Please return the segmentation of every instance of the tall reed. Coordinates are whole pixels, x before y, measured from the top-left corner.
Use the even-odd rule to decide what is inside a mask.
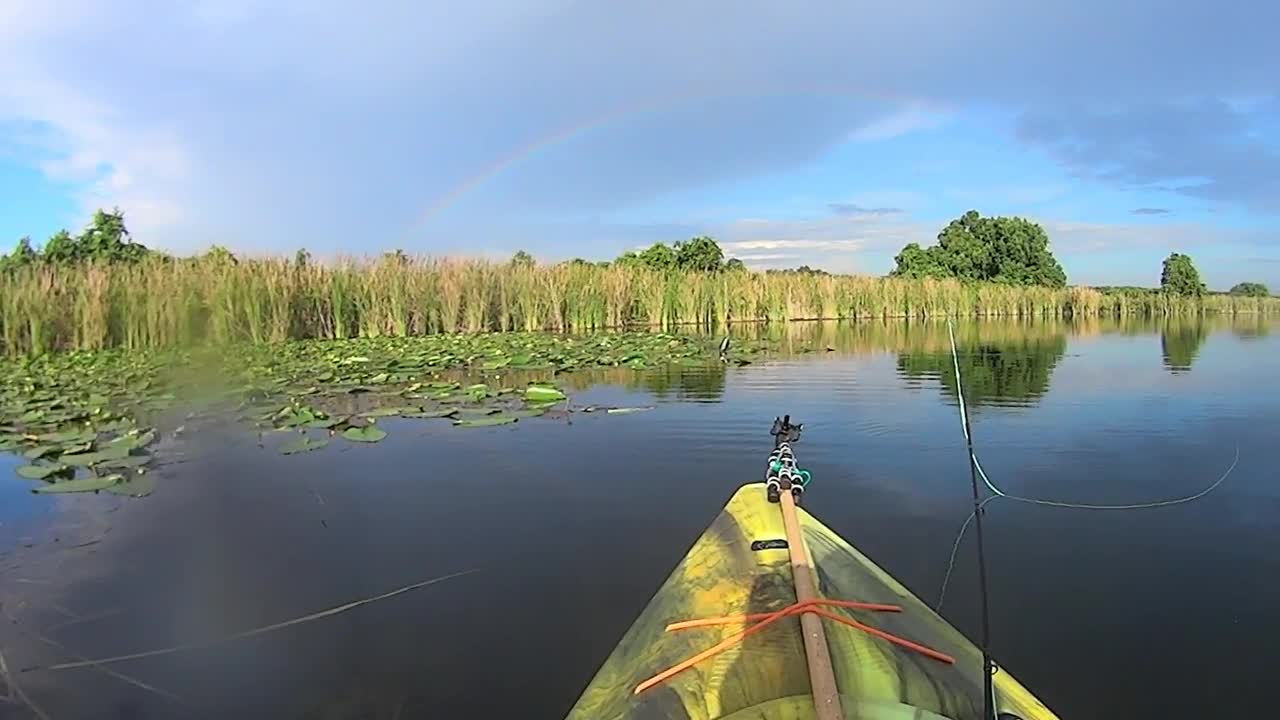
[[[826,318],[853,319],[958,316],[1040,317],[1242,315],[1280,312],[1280,299],[1215,295],[1189,299],[1156,292],[1121,291],[1105,293],[1086,287],[1055,288],[963,283],[946,279],[910,279],[739,272],[713,274],[657,272],[649,269],[579,264],[527,266],[482,261],[389,256],[375,260],[345,259],[330,265],[298,265],[287,260],[151,259],[135,265],[26,266],[0,273],[0,352],[13,356],[67,349],[141,348],[241,342],[274,342],[303,338],[337,338],[515,330],[588,331],[632,325],[713,327],[729,323]]]

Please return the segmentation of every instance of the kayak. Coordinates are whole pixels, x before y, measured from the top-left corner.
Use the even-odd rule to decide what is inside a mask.
[[[741,487],[670,575],[615,648],[568,714],[568,720],[635,720],[645,718],[669,720],[813,720],[821,717],[816,705],[801,616],[818,617],[829,652],[829,675],[834,677],[836,717],[863,720],[983,720],[983,655],[978,648],[885,571],[799,506],[792,510],[815,580],[816,598],[798,609],[797,583],[787,531],[775,488],[755,482]],[[1002,667],[993,675],[993,706],[1000,720],[1057,720],[1055,715]]]

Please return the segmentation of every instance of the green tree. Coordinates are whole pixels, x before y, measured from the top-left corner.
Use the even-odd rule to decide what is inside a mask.
[[[238,260],[230,250],[220,245],[214,245],[201,256],[204,261],[219,264],[224,264],[231,265],[238,264]]]
[[[295,266],[299,268],[305,268],[311,264],[311,254],[305,249],[300,249],[295,253],[294,262]]]
[[[41,258],[54,263],[66,263],[77,262],[83,259],[82,248],[66,229],[62,229],[49,238],[44,245]]]
[[[536,263],[535,259],[527,252],[523,250],[518,250],[513,256],[511,260],[511,265],[518,267],[533,267]]]
[[[939,234],[937,245],[922,249],[916,242],[906,245],[896,258],[896,266],[891,275],[901,277],[951,277],[973,281],[989,281],[1015,285],[1044,285],[1062,288],[1066,283],[1065,272],[1049,250],[1049,238],[1040,225],[1019,217],[982,217],[973,210],[950,222]]]
[[[1261,283],[1247,282],[1243,282],[1237,284],[1230,289],[1229,294],[1236,296],[1259,297],[1270,297],[1270,292],[1267,286]]]
[[[725,263],[724,268],[726,271],[737,272],[746,271],[746,266],[739,258],[731,258]]]
[[[668,270],[676,267],[676,251],[663,243],[655,243],[638,255],[640,262],[647,267],[657,270]]]
[[[890,274],[894,276],[909,278],[934,277],[944,277],[951,276],[951,272],[940,263],[940,253],[936,252],[934,248],[924,249],[917,243],[912,242],[906,245],[895,258],[896,267]]]
[[[1163,262],[1161,278],[1161,289],[1166,292],[1178,295],[1189,296],[1200,296],[1205,292],[1205,286],[1189,255],[1174,252],[1170,254]]]
[[[680,270],[703,272],[715,272],[721,269],[724,257],[722,249],[713,239],[707,236],[698,236],[687,241],[675,243],[675,264]]]
[[[13,251],[8,256],[0,256],[0,269],[4,269],[23,266],[31,264],[38,260],[38,254],[32,247],[30,237],[23,237],[17,242]]]
[[[89,261],[106,262],[135,262],[151,254],[145,246],[133,242],[125,225],[123,214],[118,208],[110,212],[97,209],[90,222],[80,235],[74,237],[65,230],[59,231],[45,243],[41,257],[45,261],[55,263],[73,263]]]
[[[632,251],[626,251],[615,260],[615,264],[622,267],[639,267],[645,265],[636,252]]]

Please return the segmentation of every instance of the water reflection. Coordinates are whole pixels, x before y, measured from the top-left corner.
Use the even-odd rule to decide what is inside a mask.
[[[1209,330],[1201,318],[1194,319],[1170,319],[1163,327],[1161,333],[1161,347],[1165,366],[1173,373],[1188,372],[1209,334]]]
[[[626,385],[630,390],[643,389],[662,399],[709,401],[719,400],[724,393],[726,377],[726,368],[722,365],[691,367],[673,366],[644,372],[627,380]]]
[[[757,474],[766,423],[780,406],[812,424],[803,452],[819,480],[812,502],[820,517],[928,601],[934,597],[971,498],[954,411],[955,388],[945,322],[876,322],[734,327],[735,343],[767,342],[789,356],[744,367],[681,367],[637,373],[625,368],[510,373],[481,378],[498,388],[554,378],[580,406],[663,403],[655,412],[616,417],[598,413],[463,432],[442,421],[387,420],[389,437],[375,447],[339,444],[323,452],[284,457],[233,430],[188,433],[192,461],[167,468],[156,495],[145,501],[67,496],[61,503],[109,502],[108,506],[36,533],[0,512],[0,644],[12,668],[77,659],[39,639],[37,631],[86,658],[209,640],[369,596],[430,576],[477,567],[475,576],[282,632],[111,668],[179,697],[188,707],[95,670],[23,673],[24,686],[53,718],[308,718],[561,717],[734,485]],[[1235,673],[1205,674],[1175,654],[1150,653],[1150,638],[1183,633],[1186,646],[1207,657],[1224,656],[1280,633],[1271,600],[1277,593],[1275,445],[1267,433],[1280,419],[1257,385],[1278,372],[1276,338],[1257,317],[1209,317],[1198,323],[1121,319],[956,324],[969,402],[986,405],[978,432],[992,476],[1029,495],[1107,502],[1137,501],[1194,492],[1220,473],[1232,446],[1242,448],[1237,474],[1203,503],[1144,513],[1073,513],[991,504],[992,595],[1000,604],[992,646],[1022,680],[1064,717],[1219,717],[1224,696],[1240,717],[1261,716],[1270,703],[1265,652],[1246,654]],[[959,590],[947,599],[946,617],[970,634],[978,628],[976,592]],[[1220,588],[1232,609],[1189,627],[1177,619],[1196,616],[1204,587]],[[1159,365],[1157,339],[1168,366],[1197,364],[1197,383],[1180,382]],[[973,552],[962,547],[954,588],[973,587]],[[1116,626],[1107,652],[1097,654],[1096,628]],[[0,718],[32,716],[0,701]],[[1067,402],[1040,401],[1052,382]],[[1033,405],[1013,412],[989,406]]]
[[[1270,323],[1267,316],[1259,314],[1258,315],[1236,316],[1232,318],[1231,331],[1237,337],[1243,340],[1253,340],[1268,336],[1270,329]]]
[[[1042,337],[1026,336],[1016,340],[981,339],[975,343],[958,344],[958,358],[963,378],[966,402],[971,406],[992,405],[1031,405],[1048,391],[1053,370],[1065,353],[1068,338],[1062,332],[1051,332]],[[956,398],[956,379],[949,347],[947,352],[903,352],[898,355],[897,365],[898,373],[912,384],[918,384],[921,378],[937,378],[948,397]]]

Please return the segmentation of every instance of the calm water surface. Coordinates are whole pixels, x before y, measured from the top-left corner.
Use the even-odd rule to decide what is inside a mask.
[[[651,595],[738,485],[760,476],[773,415],[787,412],[807,423],[799,457],[815,472],[807,507],[934,606],[953,542],[972,502],[943,324],[866,323],[745,330],[775,334],[797,353],[747,367],[571,376],[576,404],[657,405],[653,412],[622,416],[592,414],[463,432],[442,421],[391,421],[385,442],[285,458],[239,431],[198,433],[181,449],[191,461],[166,468],[158,492],[148,499],[32,497],[0,457],[0,607],[5,614],[0,643],[10,669],[202,641],[328,608],[430,577],[476,568],[473,574],[324,620],[218,646],[111,665],[128,680],[90,669],[21,673],[22,686],[52,718],[561,718]],[[958,328],[979,454],[993,479],[1011,493],[1086,503],[1140,502],[1195,493],[1221,476],[1239,447],[1239,465],[1221,488],[1193,504],[1145,511],[1079,511],[996,501],[987,507],[994,652],[998,660],[1064,718],[1212,718],[1274,715],[1271,689],[1280,571],[1279,323],[1250,318],[1199,323],[981,323]],[[973,638],[979,633],[972,537],[962,550],[942,614]],[[0,717],[25,717],[15,706],[0,704]]]

